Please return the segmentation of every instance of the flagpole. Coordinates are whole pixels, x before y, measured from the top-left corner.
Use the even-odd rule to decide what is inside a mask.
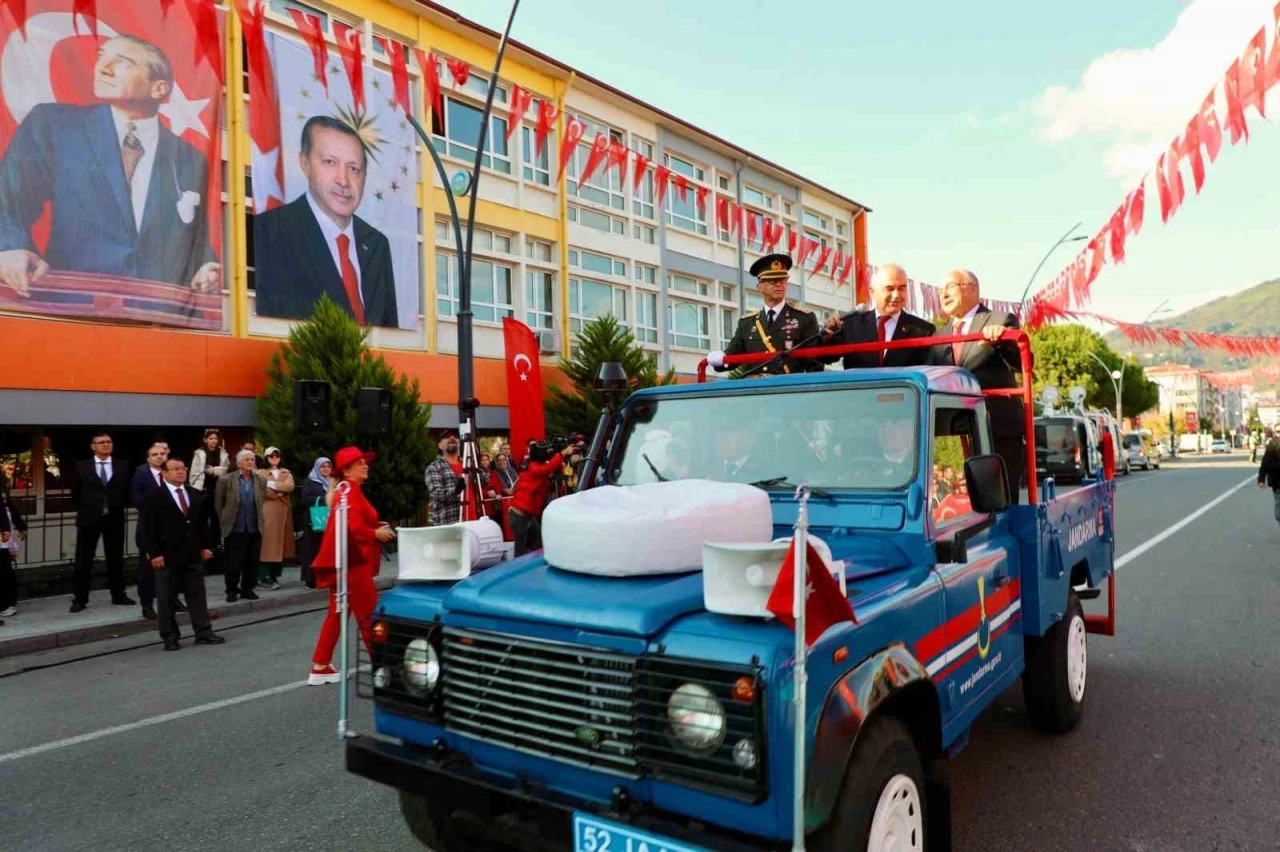
[[[338,483],[335,494],[337,503],[334,521],[335,527],[335,558],[336,576],[335,605],[340,621],[340,646],[339,716],[337,724],[337,734],[340,741],[348,737],[348,671],[349,667],[348,630],[348,556],[347,540],[348,492],[351,484],[345,480]]]
[[[807,687],[805,614],[807,597],[807,557],[808,501],[810,494],[808,487],[802,485],[796,489],[798,513],[793,540],[795,559],[793,598],[795,625],[794,704],[794,728],[793,841],[792,852],[805,852],[805,820],[806,696]]]

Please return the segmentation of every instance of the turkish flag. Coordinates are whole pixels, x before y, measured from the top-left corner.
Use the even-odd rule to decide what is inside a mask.
[[[566,168],[585,132],[586,125],[571,116],[565,123],[563,136],[560,142],[559,161],[559,176],[563,176]]]
[[[837,582],[813,546],[809,544],[807,548],[806,568],[805,639],[807,645],[812,646],[831,626],[845,621],[858,622],[848,600],[841,592]],[[796,566],[795,543],[793,539],[784,559],[783,564],[765,607],[776,616],[780,622],[794,629],[795,623],[794,589]]]
[[[327,76],[328,54],[327,41],[322,30],[321,21],[317,16],[303,12],[298,9],[290,8],[288,11],[299,31],[312,53],[313,61],[313,76],[322,86],[328,95],[328,83]]]
[[[609,150],[609,139],[603,134],[597,133],[589,152],[586,162],[578,179],[578,184],[588,184],[601,164],[605,163]]]
[[[510,444],[522,453],[530,438],[541,440],[545,435],[545,425],[542,384],[537,336],[527,325],[515,319],[508,317],[503,319],[510,436]]]
[[[285,204],[280,107],[273,69],[265,42],[264,14],[267,3],[263,0],[250,9],[246,4],[251,0],[237,0],[237,10],[242,24],[244,47],[249,67],[248,106],[249,132],[254,179],[253,188],[255,211],[267,212]]]
[[[361,31],[335,21],[333,25],[338,51],[348,76],[353,96],[353,106],[357,112],[363,112],[365,107],[364,65],[363,44]]]
[[[517,127],[521,126],[524,118],[533,100],[533,96],[531,92],[517,85],[512,87],[506,138],[509,142]]]
[[[412,117],[413,113],[410,100],[410,84],[408,75],[406,49],[404,45],[394,40],[374,35],[375,41],[382,46],[390,61],[395,99],[396,103],[407,117]],[[511,137],[508,131],[508,139]]]

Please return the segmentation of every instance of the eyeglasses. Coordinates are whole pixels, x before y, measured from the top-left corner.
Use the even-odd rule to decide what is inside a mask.
[[[941,288],[942,292],[956,292],[960,290],[969,289],[975,286],[972,282],[950,282]]]

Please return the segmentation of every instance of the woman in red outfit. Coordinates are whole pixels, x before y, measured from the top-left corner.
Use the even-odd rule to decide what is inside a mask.
[[[363,494],[362,487],[369,475],[369,464],[375,457],[375,453],[362,451],[355,447],[345,447],[335,455],[333,465],[338,483],[345,483],[348,509],[347,517],[348,607],[357,620],[367,648],[370,647],[370,631],[377,595],[374,580],[380,569],[382,543],[392,540],[397,536],[387,523],[381,522],[376,511]],[[318,638],[309,679],[310,686],[339,682],[340,674],[331,664],[334,650],[340,636],[340,616],[337,609],[335,548],[338,490],[345,486],[338,484],[329,496],[330,516],[319,551],[313,564],[317,588],[330,588],[329,608]]]

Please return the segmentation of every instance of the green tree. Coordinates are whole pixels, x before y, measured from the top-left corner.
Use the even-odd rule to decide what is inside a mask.
[[[572,384],[572,391],[568,392],[556,386],[549,387],[545,403],[548,432],[553,434],[592,433],[598,421],[605,401],[594,385],[601,364],[612,361],[621,363],[630,383],[631,392],[644,388],[675,383],[674,371],[670,370],[663,376],[658,373],[656,356],[637,344],[629,328],[621,324],[610,314],[586,322],[576,339],[577,351],[572,357],[561,361],[560,367]]]
[[[338,449],[352,444],[377,453],[365,491],[384,519],[409,519],[427,498],[424,471],[437,452],[427,432],[431,406],[420,403],[420,384],[396,373],[381,355],[376,355],[366,346],[367,330],[362,331],[351,317],[328,298],[323,296],[310,320],[294,326],[287,341],[273,355],[268,371],[269,383],[265,396],[258,400],[259,435],[264,444],[280,448],[283,462],[300,482],[308,474],[316,457],[332,457]],[[324,380],[331,384],[331,425],[328,431],[297,433],[294,426],[294,380]],[[357,393],[364,386],[391,390],[391,427],[385,434],[371,438],[357,433]]]
[[[1122,400],[1125,412],[1134,416],[1158,404],[1158,386],[1147,379],[1141,366],[1132,358],[1125,359],[1108,347],[1102,336],[1080,324],[1057,324],[1043,327],[1029,333],[1035,360],[1033,390],[1037,397],[1044,387],[1050,385],[1057,387],[1064,401],[1071,386],[1078,385],[1086,389],[1085,407],[1116,411],[1115,386],[1110,374],[1124,365],[1122,384]]]

